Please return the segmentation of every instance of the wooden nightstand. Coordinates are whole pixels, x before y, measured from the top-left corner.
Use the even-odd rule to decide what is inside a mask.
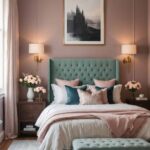
[[[19,102],[18,103],[18,129],[19,135],[27,135],[34,136],[36,135],[36,131],[25,131],[25,129],[27,126],[28,125],[33,125],[34,129],[35,127],[34,125],[37,119],[42,111],[46,106],[46,103],[44,102],[35,102],[37,101],[33,102],[21,101]]]
[[[139,100],[127,100],[127,103],[133,105],[141,106],[142,107],[150,110],[150,100],[145,101]]]

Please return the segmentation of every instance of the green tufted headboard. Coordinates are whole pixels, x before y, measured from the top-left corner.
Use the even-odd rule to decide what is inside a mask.
[[[118,81],[119,81],[119,62],[118,60],[110,59],[88,59],[84,58],[86,59],[50,59],[49,62],[49,73],[48,92],[48,101],[51,102],[52,102],[53,98],[53,96],[51,88],[51,83],[55,83],[55,78],[58,78],[68,80],[72,80],[78,78],[79,78],[82,84],[93,84],[93,79],[96,78],[94,79],[108,80],[114,78]]]

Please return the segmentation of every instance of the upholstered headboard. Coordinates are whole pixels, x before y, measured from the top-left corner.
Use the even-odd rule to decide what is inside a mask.
[[[49,74],[48,93],[48,101],[51,102],[52,102],[53,98],[53,96],[51,88],[51,83],[55,83],[55,78],[58,78],[68,80],[72,80],[78,78],[79,78],[82,84],[93,84],[93,79],[96,78],[94,79],[108,80],[114,78],[118,81],[119,81],[119,62],[118,60],[108,59],[50,59],[49,62]]]

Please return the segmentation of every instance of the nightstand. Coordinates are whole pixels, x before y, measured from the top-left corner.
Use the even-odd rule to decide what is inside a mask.
[[[136,105],[150,110],[150,100],[145,101],[143,100],[127,100],[127,103],[132,105]]]
[[[46,106],[46,103],[44,102],[36,102],[38,101],[33,102],[22,101],[18,102],[18,129],[19,135],[25,135],[32,136],[36,136],[36,131],[32,129],[36,129],[34,125],[37,119],[42,111]]]

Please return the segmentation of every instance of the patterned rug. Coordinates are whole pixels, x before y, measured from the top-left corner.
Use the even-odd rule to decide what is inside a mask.
[[[9,146],[8,150],[38,150],[40,144],[35,140],[14,140],[10,146]]]

